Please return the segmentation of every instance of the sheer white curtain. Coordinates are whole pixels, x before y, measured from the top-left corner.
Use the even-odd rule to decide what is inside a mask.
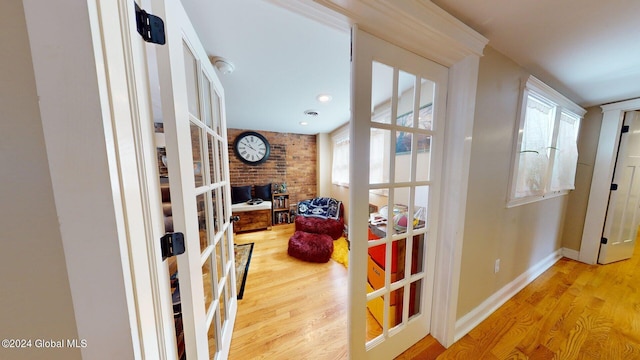
[[[332,165],[332,184],[343,186],[348,186],[349,182],[349,143],[350,145],[348,128],[337,131],[332,137],[333,146],[332,149],[333,154]]]
[[[529,95],[527,99],[527,104],[525,120],[519,157],[517,180],[515,195],[516,198],[543,194],[545,189],[554,126],[555,112],[555,107],[534,97]]]
[[[519,119],[518,134],[519,144],[513,156],[513,162],[510,195],[507,207],[517,206],[552,197],[564,195],[574,188],[578,157],[577,141],[580,122],[586,111],[562,95],[534,77],[530,76],[523,91],[523,110]]]
[[[388,171],[386,172],[389,155],[389,130],[385,130],[372,128],[370,138],[370,172],[369,176],[371,184],[377,184],[389,181]]]
[[[555,158],[552,175],[550,191],[554,191],[571,190],[575,188],[574,183],[577,165],[578,157],[577,139],[580,119],[577,116],[562,112],[560,118],[557,140],[557,144],[555,148]]]
[[[385,173],[385,165],[387,164],[389,155],[389,130],[372,129],[370,141],[370,179],[371,183],[379,183],[388,181],[388,171]],[[349,186],[349,149],[350,143],[348,129],[337,131],[332,137],[332,150],[333,154],[332,159],[332,183],[336,185],[345,186]]]

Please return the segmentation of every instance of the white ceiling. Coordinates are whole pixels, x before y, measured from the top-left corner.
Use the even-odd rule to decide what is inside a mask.
[[[228,126],[232,128],[312,134],[331,131],[349,120],[350,71],[349,66],[350,43],[349,32],[324,25],[263,0],[182,0],[185,7],[209,55],[226,57],[236,65],[235,73],[220,76],[225,89]],[[640,14],[640,1],[636,0],[432,0],[438,5],[489,39],[489,45],[514,60],[533,74],[582,106],[588,106],[640,97],[640,32],[637,25]],[[323,93],[332,94],[333,100],[327,104],[318,103],[316,96]],[[316,110],[320,115],[312,119],[304,115],[304,110]],[[300,126],[300,121],[309,121],[309,126]]]
[[[184,5],[209,55],[226,57],[235,64],[235,71],[231,74],[219,75],[225,89],[227,122],[230,128],[313,134],[330,131],[347,122],[350,117],[350,35],[348,29],[342,31],[323,25],[263,0],[183,0]],[[316,98],[319,94],[330,94],[333,98],[331,102],[322,105]],[[308,117],[303,113],[307,110],[315,110],[320,114],[315,117]],[[300,121],[308,121],[308,126],[299,125]]]
[[[481,0],[434,0],[433,2],[489,39],[489,45],[512,59],[554,88],[584,107],[618,101],[640,96],[640,0]]]

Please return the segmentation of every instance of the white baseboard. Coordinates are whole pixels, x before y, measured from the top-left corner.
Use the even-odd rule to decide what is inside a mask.
[[[563,256],[573,260],[580,261],[579,259],[580,255],[580,252],[576,250],[566,248],[562,248],[562,254]]]
[[[495,293],[473,310],[456,321],[455,330],[455,341],[460,339],[494,312],[502,305],[554,264],[564,255],[564,249],[559,249],[532,267]]]

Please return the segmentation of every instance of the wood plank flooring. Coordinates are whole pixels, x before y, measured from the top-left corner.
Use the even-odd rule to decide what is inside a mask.
[[[234,360],[261,359],[347,359],[347,269],[342,265],[332,260],[323,264],[309,263],[295,259],[287,254],[288,239],[294,232],[293,225],[278,225],[267,231],[239,234],[235,235],[235,243],[239,244],[251,242],[255,243],[250,265],[243,299],[239,300],[238,313],[233,334],[229,359]]]
[[[448,349],[438,352],[438,345],[428,336],[396,359],[404,359],[579,359],[625,360],[640,359],[640,248],[636,247],[635,255],[629,260],[606,265],[589,265],[563,258],[501,307],[482,323]]]
[[[634,257],[630,260],[603,266],[592,266],[566,259],[562,259],[454,345],[447,350],[429,335],[395,359],[592,359],[615,360],[640,359],[640,253],[637,248]],[[233,360],[256,359],[347,359],[347,270],[333,260],[326,264],[311,264],[289,257],[286,252],[287,242],[294,229],[291,225],[275,226],[269,231],[242,234],[236,235],[236,243],[255,242],[244,298],[240,301],[229,358]]]

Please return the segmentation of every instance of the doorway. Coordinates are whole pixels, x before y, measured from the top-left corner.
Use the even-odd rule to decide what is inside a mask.
[[[447,158],[447,165],[443,170],[442,209],[439,221],[441,226],[439,235],[445,242],[437,248],[436,263],[435,299],[433,304],[432,333],[446,346],[454,342],[455,335],[456,305],[459,269],[465,211],[465,205],[476,87],[479,56],[487,40],[457,21],[440,21],[443,17],[447,20],[454,20],[432,3],[421,4],[418,8],[400,8],[392,7],[380,9],[365,3],[352,9],[343,8],[331,1],[310,2],[300,1],[301,7],[313,7],[317,14],[319,7],[325,6],[342,14],[353,16],[348,22],[360,24],[374,30],[378,36],[392,43],[400,44],[414,52],[440,64],[450,69],[449,76],[450,80],[447,101],[446,127],[444,133],[444,152]],[[402,21],[405,16],[422,19],[420,31]],[[210,30],[213,23],[206,13],[202,11],[195,16],[201,16],[204,31]],[[441,27],[436,31],[428,26],[429,19],[442,23]],[[217,51],[222,51],[221,47],[215,48],[212,41],[212,55],[218,55]],[[281,72],[288,67],[276,66],[271,71]],[[265,55],[278,50],[263,47]],[[264,45],[251,42],[249,46],[260,48]],[[237,19],[247,20],[248,16],[241,16]],[[444,42],[442,34],[449,34]],[[473,37],[466,37],[469,33],[473,33]],[[261,56],[266,61],[269,56]],[[255,79],[263,79],[260,75]],[[229,112],[229,119],[233,117]],[[231,91],[231,86],[227,87]]]
[[[640,111],[630,111],[625,113],[620,135],[609,200],[604,225],[598,263],[605,264],[631,258],[635,248],[638,229],[638,217],[640,202]]]
[[[435,269],[434,299],[431,323],[432,332],[445,346],[452,343],[455,336],[455,309],[458,281],[456,274],[459,270],[462,235],[461,225],[464,221],[464,202],[470,152],[470,138],[473,120],[473,104],[475,97],[475,88],[477,76],[479,51],[486,42],[479,38],[467,39],[469,41],[447,41],[445,46],[429,37],[429,29],[423,29],[423,33],[412,50],[429,49],[429,53],[423,56],[438,58],[444,67],[449,68],[450,87],[447,96],[447,105],[450,110],[445,117],[446,126],[444,130],[443,151],[447,157],[447,166],[442,173],[443,184],[441,216],[438,221],[441,230],[438,236],[448,242],[437,249]],[[382,15],[395,15],[402,13],[407,14],[407,9],[382,9],[379,17],[370,13],[358,21],[373,27],[378,26],[399,30],[389,32],[387,36],[392,42],[400,42],[404,35],[411,33],[411,29],[406,28],[394,21],[381,24],[377,19],[393,18]],[[425,8],[421,10],[427,19],[444,16],[439,8],[426,4]],[[468,31],[468,29],[459,29],[460,24],[452,22],[439,30],[437,37],[444,32]],[[185,173],[189,173],[194,168],[184,168]],[[173,161],[169,160],[169,169]]]
[[[580,249],[579,260],[589,264],[597,264],[601,246],[603,230],[609,199],[618,149],[624,118],[625,112],[640,110],[640,99],[634,99],[602,106],[603,115],[589,196]]]

